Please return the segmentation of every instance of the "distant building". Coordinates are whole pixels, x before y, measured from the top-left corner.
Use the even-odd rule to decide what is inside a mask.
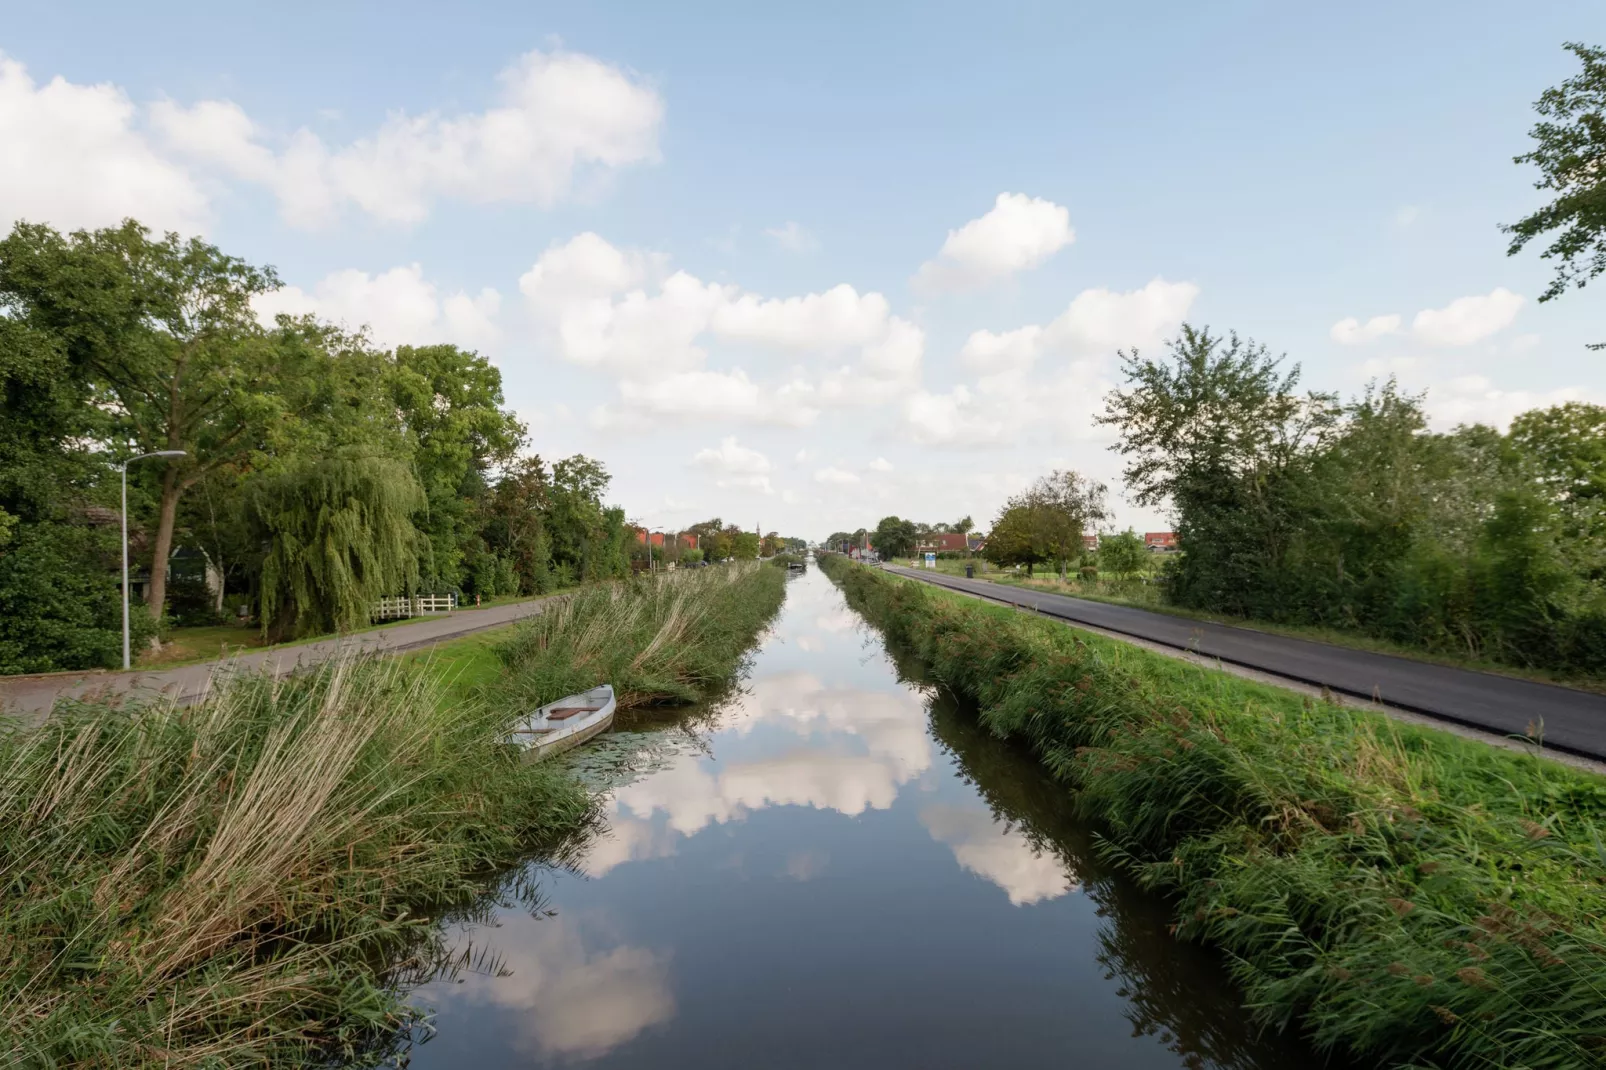
[[[958,533],[936,532],[917,537],[914,550],[918,554],[930,553],[963,552],[968,549],[968,542],[965,535]]]
[[[1084,534],[1082,538],[1084,550],[1089,551],[1096,551],[1098,547],[1099,538],[1097,534]]]
[[[1163,553],[1176,552],[1179,548],[1176,531],[1166,532],[1147,532],[1144,536],[1145,547],[1152,553]]]
[[[986,543],[986,536],[979,534],[972,534],[967,536],[967,547],[971,553],[979,553],[985,549]]]

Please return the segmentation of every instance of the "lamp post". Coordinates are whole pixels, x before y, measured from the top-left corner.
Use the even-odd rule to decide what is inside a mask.
[[[130,596],[128,554],[127,508],[127,466],[135,461],[155,457],[171,458],[186,456],[186,450],[164,450],[135,456],[127,459],[119,467],[121,479],[122,575],[122,641],[123,667],[125,671],[131,669],[130,632]],[[153,570],[157,565],[153,562]]]

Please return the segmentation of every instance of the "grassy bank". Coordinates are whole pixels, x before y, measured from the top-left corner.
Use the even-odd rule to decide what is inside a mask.
[[[506,671],[491,690],[492,702],[503,709],[528,710],[607,681],[615,687],[620,708],[699,702],[727,686],[735,678],[753,641],[784,600],[785,571],[746,562],[715,567],[639,576],[618,585],[585,589],[516,627],[498,650]]]
[[[976,702],[992,731],[1026,741],[1105,831],[1103,850],[1146,884],[1175,898],[1178,935],[1217,944],[1230,952],[1248,1004],[1267,1024],[1301,1027],[1318,1044],[1392,1065],[1538,1068],[1600,1066],[1606,1051],[1606,782],[1562,766],[1221,674],[828,557],[822,563],[860,613],[918,654],[939,682]]]
[[[291,1065],[328,1055],[353,1055],[407,1020],[408,1011],[380,965],[429,958],[436,928],[421,914],[476,895],[480,876],[583,822],[590,805],[582,790],[548,769],[524,764],[497,742],[505,717],[479,705],[444,707],[429,677],[391,660],[336,662],[280,683],[249,677],[222,684],[200,705],[124,711],[85,705],[65,709],[33,731],[10,730],[0,740],[0,1060],[22,1066]]]

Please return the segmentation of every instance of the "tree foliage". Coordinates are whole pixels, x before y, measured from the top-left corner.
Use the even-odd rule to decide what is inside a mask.
[[[1513,159],[1518,164],[1534,163],[1542,173],[1535,188],[1554,193],[1553,201],[1503,230],[1513,236],[1507,254],[1516,255],[1538,236],[1556,233],[1540,257],[1557,262],[1555,276],[1539,301],[1553,300],[1571,287],[1582,287],[1606,270],[1606,50],[1572,41],[1564,46],[1582,62],[1582,72],[1543,92],[1534,107],[1543,119],[1530,130],[1535,147]]]
[[[1010,498],[994,523],[984,555],[991,562],[1002,565],[1026,564],[1029,572],[1038,564],[1052,561],[1062,573],[1067,563],[1077,560],[1082,553],[1084,532],[1108,516],[1105,501],[1108,488],[1073,471],[1058,470],[1041,478],[1025,491]]]
[[[357,628],[367,623],[373,603],[384,595],[413,593],[419,583],[419,558],[428,548],[410,518],[425,503],[422,488],[403,464],[392,458],[371,455],[325,457],[277,473],[254,484],[248,511],[254,529],[271,547],[261,569],[261,596],[263,629],[273,636],[310,635]]]
[[[624,511],[606,502],[609,474],[597,460],[575,455],[549,467],[538,457],[520,458],[525,429],[504,405],[500,375],[487,357],[424,338],[389,352],[365,336],[302,315],[260,324],[251,300],[279,284],[273,269],[249,264],[199,239],[155,235],[131,220],[119,227],[63,235],[47,227],[20,223],[0,244],[0,592],[8,612],[0,628],[0,668],[62,669],[114,664],[118,655],[117,462],[136,453],[182,448],[182,460],[144,460],[128,469],[132,572],[148,575],[151,607],[163,607],[170,553],[196,551],[222,583],[203,592],[199,577],[183,593],[185,620],[216,619],[229,593],[257,609],[268,631],[295,635],[364,624],[373,598],[413,592],[473,596],[544,592],[564,583],[623,575],[629,565]],[[151,614],[135,603],[135,634],[151,634]]]
[[[1148,562],[1149,554],[1142,538],[1133,529],[1129,528],[1122,532],[1104,536],[1100,539],[1097,551],[1097,560],[1099,569],[1125,579],[1143,570]]]
[[[1599,429],[1606,415],[1593,406],[1563,406],[1518,417],[1508,435],[1477,425],[1438,435],[1427,428],[1421,398],[1401,393],[1391,381],[1345,403],[1325,394],[1297,393],[1298,367],[1287,371],[1260,346],[1185,326],[1164,360],[1125,355],[1126,385],[1109,396],[1104,419],[1117,428],[1129,486],[1145,504],[1164,504],[1174,512],[1182,555],[1167,563],[1167,595],[1184,606],[1268,620],[1349,629],[1431,649],[1571,672],[1606,671],[1606,532],[1598,505]]]
[[[889,515],[881,520],[870,536],[871,544],[883,560],[909,555],[913,553],[919,530],[914,522]]]

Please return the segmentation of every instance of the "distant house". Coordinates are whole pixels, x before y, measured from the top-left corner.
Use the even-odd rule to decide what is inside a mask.
[[[1145,547],[1152,553],[1165,553],[1176,552],[1179,548],[1177,533],[1171,530],[1166,532],[1147,532],[1144,536]]]
[[[963,552],[968,549],[968,543],[965,535],[959,533],[936,532],[917,537],[915,547],[916,554],[952,552],[956,553]]]
[[[967,547],[971,553],[980,553],[986,548],[986,536],[981,534],[972,534],[967,536]]]
[[[1098,547],[1099,538],[1097,534],[1084,534],[1082,538],[1084,550],[1089,551],[1096,551]]]

